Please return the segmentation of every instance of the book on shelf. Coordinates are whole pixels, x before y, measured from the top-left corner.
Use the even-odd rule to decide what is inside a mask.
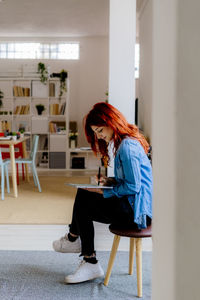
[[[30,95],[30,88],[24,88],[24,95],[25,97],[29,97]]]
[[[20,110],[20,106],[16,106],[14,113],[15,114],[19,114]]]
[[[30,105],[29,104],[27,105],[16,106],[14,113],[15,115],[20,114],[20,115],[25,114],[29,114],[30,109]]]
[[[13,86],[13,93],[14,97],[29,97],[30,95],[30,88],[26,88],[19,86]]]
[[[55,97],[55,83],[51,82],[49,84],[49,97]]]
[[[50,122],[49,125],[49,129],[50,133],[55,133],[59,132],[65,128],[66,126],[65,122],[63,122],[55,121],[57,122],[53,121],[55,122]]]
[[[60,110],[59,113],[60,115],[64,115],[65,113],[66,102],[64,103],[60,106]]]
[[[50,104],[50,115],[59,115],[59,104],[57,103],[53,103],[55,104]]]
[[[13,86],[13,95],[16,97],[18,97],[18,90],[17,86]]]

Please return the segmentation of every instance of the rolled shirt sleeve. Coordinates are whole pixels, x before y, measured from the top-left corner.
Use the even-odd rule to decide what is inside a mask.
[[[132,141],[128,140],[124,140],[116,156],[115,161],[115,176],[118,183],[117,185],[112,188],[114,189],[104,190],[103,194],[105,198],[111,197],[113,196],[122,197],[125,195],[132,195],[138,193],[139,193],[141,186],[141,174],[140,161],[139,154],[137,146]],[[119,168],[120,170],[121,174],[119,177],[118,170]]]

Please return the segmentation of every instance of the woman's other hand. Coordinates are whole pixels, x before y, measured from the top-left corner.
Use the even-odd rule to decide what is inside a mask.
[[[88,190],[87,191],[96,193],[103,194],[103,190],[99,188],[84,188],[84,190]]]

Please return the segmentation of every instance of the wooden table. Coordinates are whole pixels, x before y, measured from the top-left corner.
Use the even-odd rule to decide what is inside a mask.
[[[11,166],[12,176],[13,187],[14,197],[17,197],[18,195],[17,184],[16,173],[16,169],[15,156],[14,145],[16,145],[20,143],[22,143],[23,153],[23,157],[26,158],[27,158],[26,144],[26,140],[27,140],[31,137],[26,136],[15,141],[16,140],[1,140],[0,138],[0,146],[3,145],[9,145],[10,153]],[[25,168],[26,180],[29,181],[28,165],[26,164],[25,163]]]

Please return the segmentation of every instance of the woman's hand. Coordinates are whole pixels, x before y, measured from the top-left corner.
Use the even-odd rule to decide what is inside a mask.
[[[96,188],[84,188],[84,190],[88,190],[87,191],[96,193],[103,194],[103,190],[99,188],[100,189]]]
[[[114,177],[109,177],[101,176],[99,181],[100,185],[107,186],[113,186],[117,184],[117,182]],[[95,178],[95,182],[98,183],[98,177],[96,174]]]
[[[100,178],[101,179],[98,179],[98,175],[95,175],[94,177],[95,179],[96,185],[99,181],[100,185],[105,185],[106,181],[106,177],[101,175]]]

